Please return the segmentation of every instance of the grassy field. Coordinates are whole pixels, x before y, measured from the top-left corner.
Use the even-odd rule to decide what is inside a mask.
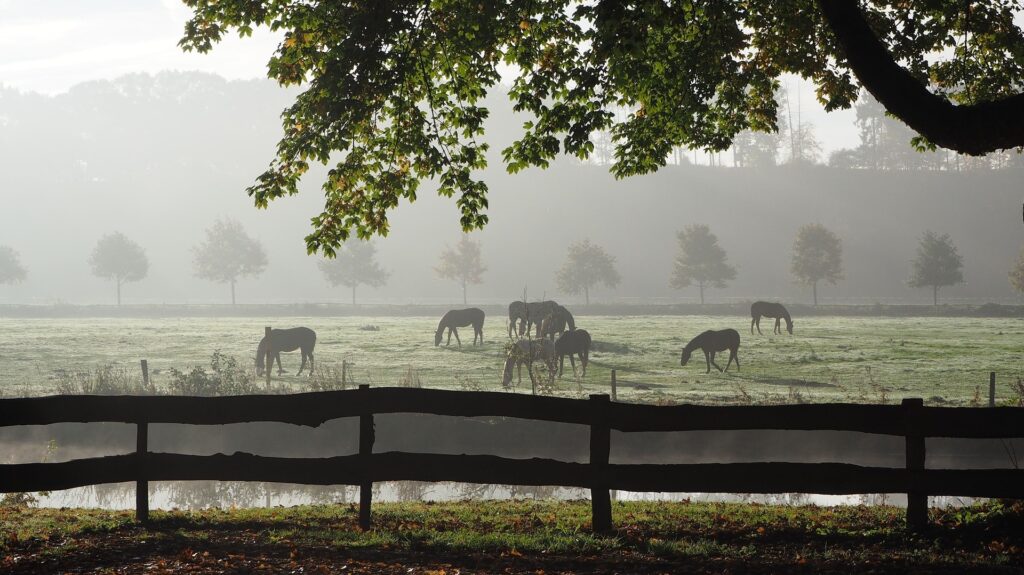
[[[610,369],[617,369],[619,400],[652,402],[743,403],[853,401],[858,402],[898,401],[902,397],[924,397],[928,403],[963,405],[987,400],[988,372],[998,372],[1000,400],[1016,399],[1010,386],[1023,376],[1024,320],[997,318],[924,318],[836,317],[796,318],[795,335],[770,336],[770,320],[761,324],[765,335],[749,335],[749,319],[737,316],[582,316],[577,323],[592,334],[595,344],[586,378],[566,376],[545,392],[569,397],[609,391]],[[138,360],[146,358],[158,386],[167,381],[170,367],[180,370],[207,364],[216,349],[250,366],[266,320],[243,318],[134,318],[12,319],[0,319],[0,391],[5,397],[54,394],[63,376],[76,372],[90,372],[112,364],[137,376]],[[436,317],[273,318],[274,327],[306,325],[319,333],[315,356],[320,366],[339,368],[343,360],[349,363],[348,383],[368,383],[375,386],[416,385],[433,388],[499,390],[507,335],[504,318],[490,316],[485,327],[486,345],[472,348],[472,329],[462,329],[463,349],[432,346]],[[741,333],[741,370],[707,374],[699,353],[686,368],[679,365],[680,348],[704,329],[734,327]],[[297,352],[281,355],[289,374],[274,381],[297,392],[305,388],[307,379],[293,376],[300,359]],[[531,391],[526,373],[518,392]]]
[[[357,509],[349,504],[257,509],[156,512],[148,528],[132,522],[131,513],[77,509],[43,510],[0,507],[0,571],[11,574],[72,572],[81,573],[393,573],[398,574],[519,573],[1020,573],[1024,552],[1024,509],[995,502],[966,508],[931,510],[931,528],[918,535],[904,530],[903,510],[883,506],[830,508],[807,506],[787,507],[715,503],[617,502],[612,506],[617,528],[609,535],[596,535],[590,531],[590,502],[487,501],[437,504],[405,503],[374,505],[373,529],[364,533],[357,528]]]

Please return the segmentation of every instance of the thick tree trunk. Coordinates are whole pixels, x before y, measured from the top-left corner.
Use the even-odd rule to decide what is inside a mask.
[[[850,67],[860,82],[889,112],[936,145],[970,155],[980,155],[990,152],[1024,145],[1024,94],[1017,94],[998,100],[969,105],[955,105],[942,96],[933,93],[909,72],[896,63],[887,48],[872,31],[856,0],[817,0],[818,8],[842,49]]]

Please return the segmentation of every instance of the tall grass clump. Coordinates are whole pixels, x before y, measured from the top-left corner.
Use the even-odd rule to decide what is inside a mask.
[[[151,382],[147,383],[143,380],[141,372],[135,369],[113,364],[109,364],[95,368],[91,371],[78,371],[74,372],[61,369],[55,372],[56,386],[57,393],[63,395],[156,395],[158,391],[156,386]]]
[[[171,395],[206,396],[255,394],[261,391],[251,371],[240,367],[235,357],[216,351],[211,356],[209,373],[203,366],[195,366],[185,373],[174,368],[169,368],[170,380],[168,390]]]

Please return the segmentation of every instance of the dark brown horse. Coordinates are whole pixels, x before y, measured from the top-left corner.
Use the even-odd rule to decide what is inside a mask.
[[[450,340],[453,332],[455,336],[459,347],[461,347],[461,342],[456,328],[472,325],[474,332],[474,336],[473,345],[476,345],[478,336],[481,346],[483,343],[483,333],[482,329],[485,318],[485,314],[480,308],[468,308],[459,310],[451,310],[445,314],[440,321],[435,334],[435,346],[439,345],[442,339],[444,330],[448,329],[448,339],[446,345],[450,345]]]
[[[580,357],[582,369],[582,376],[586,375],[586,369],[589,359],[589,353],[592,342],[590,333],[583,329],[574,330],[564,332],[554,343],[554,350],[559,362],[559,370],[558,374],[560,378],[564,370],[564,358],[568,354],[574,375],[576,372],[575,364],[573,356],[575,354]]]
[[[738,358],[738,349],[740,345],[740,337],[737,331],[733,329],[726,329],[721,331],[708,330],[693,338],[682,350],[680,366],[685,366],[688,362],[693,351],[698,348],[702,350],[706,358],[707,368],[706,374],[710,372],[711,364],[721,371],[726,371],[734,359],[739,371],[740,365]],[[724,370],[714,361],[715,353],[726,350],[730,351],[729,361]]]
[[[554,344],[548,339],[531,340],[527,339],[520,339],[512,344],[504,365],[502,384],[506,389],[512,386],[513,367],[518,367],[518,383],[522,382],[521,369],[524,362],[528,367],[528,371],[531,379],[533,394],[537,393],[536,379],[533,369],[534,362],[540,360],[547,367],[549,384],[553,383],[555,374],[555,357]]]
[[[751,307],[751,334],[753,334],[756,325],[758,334],[761,334],[759,323],[762,316],[775,319],[773,333],[781,334],[780,320],[784,319],[786,322],[786,328],[789,334],[793,334],[793,322],[788,311],[783,305],[779,303],[760,301],[755,301]]]
[[[555,303],[551,311],[538,325],[538,332],[537,337],[550,337],[553,341],[556,335],[560,335],[564,332],[568,331],[572,331],[576,329],[575,321],[571,313],[564,307]]]
[[[301,350],[302,360],[300,368],[296,375],[301,374],[306,365],[307,357],[309,362],[309,375],[313,376],[313,352],[316,341],[316,333],[311,329],[304,327],[299,327],[288,329],[272,329],[270,336],[270,350],[273,357],[269,368],[273,369],[273,360],[276,359],[279,374],[284,373],[281,365],[280,352],[292,352],[297,349]],[[257,349],[255,367],[258,375],[263,375],[265,367],[265,358],[267,354],[267,339],[265,335],[260,341]]]

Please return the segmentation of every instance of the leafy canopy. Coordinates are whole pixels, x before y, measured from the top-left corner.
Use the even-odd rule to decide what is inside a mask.
[[[94,275],[104,278],[113,279],[118,283],[139,281],[147,276],[149,267],[148,259],[143,248],[120,232],[115,232],[104,236],[98,241],[91,255],[89,262]]]
[[[484,3],[478,0],[312,1],[184,0],[193,11],[180,44],[185,50],[208,51],[231,30],[244,37],[261,25],[284,32],[284,39],[267,65],[269,76],[284,85],[302,85],[304,90],[282,114],[284,133],[270,167],[247,189],[259,208],[278,197],[298,193],[298,183],[312,161],[332,165],[322,186],[325,199],[322,213],[313,218],[306,249],[330,256],[348,237],[389,233],[388,215],[402,199],[414,202],[421,180],[434,179],[442,196],[455,197],[466,232],[487,224],[487,185],[475,174],[486,166],[483,97],[506,80],[516,110],[531,116],[520,138],[501,153],[512,173],[530,166],[545,167],[559,153],[585,158],[594,151],[595,133],[609,131],[614,145],[613,172],[618,178],[660,169],[676,146],[722,151],[746,128],[769,133],[776,129],[777,105],[773,96],[781,73],[797,74],[816,83],[818,98],[828,111],[848,107],[856,100],[861,81],[891,111],[937,142],[972,154],[1024,144],[1024,114],[1006,113],[1024,109],[1024,97],[1014,93],[1024,80],[1024,40],[1013,18],[1022,0],[902,2],[839,0],[668,1],[664,0],[514,0]],[[1001,99],[1016,107],[987,106],[988,101]],[[954,121],[955,114],[976,112],[982,115]]]
[[[21,263],[18,253],[12,248],[8,246],[0,246],[0,284],[5,284],[16,283],[24,280],[27,275],[27,270]]]
[[[798,231],[793,250],[791,271],[798,282],[808,285],[812,285],[823,280],[833,285],[839,280],[843,278],[842,263],[842,248],[840,238],[821,224],[813,223],[802,226]]]
[[[256,239],[249,237],[239,222],[231,219],[220,219],[207,229],[205,239],[193,248],[193,260],[195,276],[219,283],[234,283],[241,277],[261,275],[268,262],[266,253],[261,243]]]
[[[676,258],[670,283],[671,287],[681,289],[690,286],[694,281],[702,285],[711,285],[718,288],[725,288],[728,281],[736,278],[736,269],[727,263],[725,250],[718,243],[718,239],[710,230],[709,226],[702,224],[694,224],[677,233],[679,245],[679,253]]]
[[[938,234],[928,229],[922,236],[917,251],[916,256],[912,263],[912,270],[908,285],[912,287],[938,287],[955,285],[963,282],[962,258],[948,234]]]

